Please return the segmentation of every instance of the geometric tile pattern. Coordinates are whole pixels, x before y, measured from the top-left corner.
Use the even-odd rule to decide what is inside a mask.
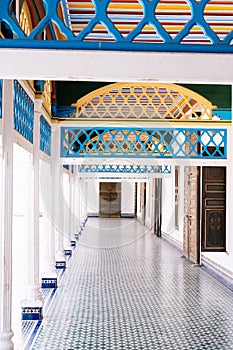
[[[227,130],[218,128],[214,129],[172,128],[137,128],[137,129],[125,127],[126,128],[94,127],[91,129],[87,127],[61,127],[61,157],[98,157],[153,158],[226,158],[227,154],[226,140],[227,138]]]
[[[33,144],[34,117],[34,103],[23,88],[16,79],[14,82],[14,129],[17,131],[29,141]]]
[[[12,0],[0,0],[0,20],[3,24],[0,33],[0,37],[4,38],[4,34],[8,34],[6,39],[0,41],[0,47],[49,48],[107,50],[147,51],[214,52],[232,52],[233,27],[232,22],[232,16],[233,6],[232,2],[223,0],[206,0],[202,1],[190,0],[158,0],[154,1],[140,0],[108,0],[104,1],[96,0],[86,0],[82,2],[71,0],[42,0],[39,8],[41,19],[37,21],[32,31],[25,31],[20,28],[13,6],[11,7]],[[48,26],[54,40],[43,40],[43,32],[47,33]]]
[[[65,273],[60,287],[57,291],[31,349],[50,350],[149,350],[200,350],[233,349],[233,314],[232,291],[220,283],[202,269],[193,267],[186,259],[180,259],[180,254],[168,244],[149,232],[136,221],[129,219],[94,219],[89,219],[83,231],[78,245],[70,261],[69,269]]]

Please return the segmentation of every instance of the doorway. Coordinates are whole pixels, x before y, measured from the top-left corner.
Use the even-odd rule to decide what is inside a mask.
[[[99,217],[110,218],[117,218],[121,217],[121,183],[119,182],[100,182],[99,187]]]

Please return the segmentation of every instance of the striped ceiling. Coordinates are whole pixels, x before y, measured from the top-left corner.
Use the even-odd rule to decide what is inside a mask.
[[[221,41],[228,40],[229,45],[233,39],[233,1],[213,0],[186,0],[163,0],[159,1],[153,0],[114,0],[110,1],[100,0],[85,0],[81,1],[69,0],[63,0],[63,11],[66,22],[76,37],[81,35],[83,41],[90,41],[95,42],[104,41],[111,42],[125,40],[132,42],[157,43],[169,42],[194,44],[210,44],[214,41]]]

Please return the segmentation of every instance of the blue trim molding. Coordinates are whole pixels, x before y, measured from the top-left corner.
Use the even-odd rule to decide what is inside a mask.
[[[87,8],[80,3],[69,0],[62,0],[63,6],[62,5],[64,21],[59,17],[57,9],[60,4],[61,0],[43,0],[45,15],[35,26],[27,37],[20,27],[15,15],[10,9],[12,0],[0,0],[0,20],[7,29],[4,33],[5,39],[0,39],[0,47],[8,48],[60,49],[83,50],[144,51],[163,52],[195,52],[218,53],[233,53],[233,47],[232,43],[233,33],[231,24],[232,16],[232,8],[229,2],[228,9],[224,11],[224,5],[216,10],[210,0],[197,1],[193,0],[184,1],[185,10],[175,9],[168,2],[165,7],[161,7],[161,2],[157,0],[153,1],[142,0],[134,2],[133,7],[130,1],[126,2],[126,6],[119,9],[111,7],[111,0],[102,1],[96,0],[91,2],[92,7]],[[52,32],[53,38],[57,37],[54,28],[54,24],[67,40],[36,40],[45,30],[48,25]],[[78,29],[76,23],[80,24]],[[101,29],[97,28],[101,25]]]
[[[61,127],[61,146],[60,153],[61,157],[97,157],[106,158],[110,157],[119,158],[170,158],[223,159],[227,159],[227,129],[213,128],[197,128],[199,129],[187,128],[136,128],[104,128],[98,127],[90,129],[86,127],[81,128],[77,127]]]
[[[30,142],[33,143],[34,118],[34,104],[33,102],[26,92],[17,80],[15,80],[14,83],[14,129],[17,131]]]

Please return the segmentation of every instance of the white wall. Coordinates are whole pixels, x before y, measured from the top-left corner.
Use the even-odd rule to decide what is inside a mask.
[[[161,229],[163,233],[169,234],[173,233],[175,228],[174,206],[175,200],[174,178],[174,173],[173,176],[163,178],[162,185],[162,224]],[[174,167],[172,170],[173,174],[174,172]]]
[[[135,192],[134,190],[135,186],[135,182],[131,181],[122,181],[121,190],[121,215],[124,216],[129,216],[129,217],[134,215],[134,210]]]
[[[99,181],[95,180],[89,180],[87,184],[87,211],[88,215],[99,215]]]

